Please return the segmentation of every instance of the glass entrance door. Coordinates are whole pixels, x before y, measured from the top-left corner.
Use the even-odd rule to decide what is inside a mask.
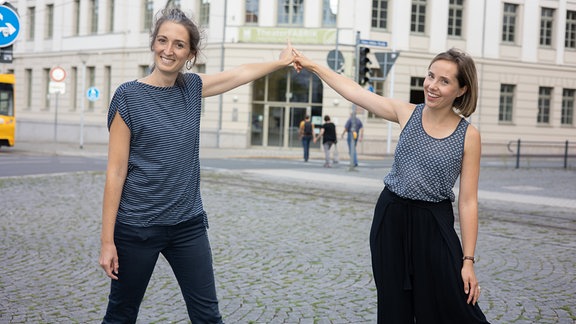
[[[284,146],[285,114],[285,107],[281,107],[269,106],[268,118],[267,137],[268,138],[267,145],[270,146],[277,146],[281,147]]]
[[[299,128],[300,122],[304,120],[307,113],[307,108],[299,107],[291,107],[290,110],[288,132],[288,136],[289,140],[288,145],[290,147],[297,147],[301,146],[301,141],[299,137]]]

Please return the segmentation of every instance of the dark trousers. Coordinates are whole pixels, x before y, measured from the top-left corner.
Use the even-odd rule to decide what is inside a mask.
[[[378,299],[378,323],[394,324],[399,323],[488,323],[478,305],[471,305],[466,303],[468,296],[465,294],[461,275],[462,261],[462,251],[460,242],[454,227],[453,207],[450,201],[435,203],[404,199],[384,188],[376,206],[370,236],[370,244],[372,256],[372,264]]]
[[[302,138],[302,142],[304,157],[304,161],[308,161],[309,157],[310,143],[312,139],[312,135],[303,135]]]
[[[212,257],[206,229],[202,217],[196,217],[191,220],[172,226],[137,227],[116,223],[114,237],[119,259],[118,280],[111,280],[111,287],[107,311],[102,323],[135,323],[141,302],[160,253],[166,258],[172,268],[181,289],[187,308],[190,319],[194,323],[223,323],[218,307],[212,263]]]

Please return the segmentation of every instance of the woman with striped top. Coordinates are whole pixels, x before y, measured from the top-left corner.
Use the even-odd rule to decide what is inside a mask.
[[[184,67],[191,70],[199,54],[200,33],[196,25],[179,9],[163,9],[157,16],[150,43],[154,64],[151,74],[140,79],[127,82],[118,87],[111,102],[108,115],[109,139],[108,164],[103,198],[100,265],[111,279],[111,288],[104,323],[134,323],[150,278],[160,253],[166,258],[174,272],[185,300],[189,316],[193,323],[221,323],[212,265],[212,257],[206,229],[208,225],[200,193],[199,143],[201,106],[202,97],[218,95],[292,64],[293,56],[290,44],[282,51],[278,60],[260,63],[246,64],[230,70],[210,75],[181,72]]]
[[[398,123],[402,130],[397,145],[391,170],[384,180],[385,187],[376,205],[370,236],[373,272],[377,290],[379,323],[488,323],[477,303],[481,291],[474,269],[475,253],[478,230],[478,201],[477,197],[481,150],[480,132],[465,119],[476,110],[478,86],[475,64],[471,57],[460,51],[452,49],[434,56],[429,66],[424,83],[425,103],[416,105],[400,100],[384,97],[363,88],[352,80],[308,59],[295,50],[295,66],[297,70],[304,68],[316,74],[344,98],[382,118]],[[455,199],[453,189],[459,177],[458,206],[462,243],[455,230],[452,203]]]

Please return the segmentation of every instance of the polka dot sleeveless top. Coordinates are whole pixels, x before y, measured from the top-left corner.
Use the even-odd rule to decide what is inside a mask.
[[[446,200],[455,201],[455,196],[453,189],[456,181],[460,174],[464,150],[464,143],[466,131],[469,124],[463,117],[454,132],[447,137],[441,139],[433,138],[425,132],[422,123],[422,114],[424,103],[416,106],[412,115],[402,131],[399,138],[395,153],[393,165],[388,175],[384,179],[385,186],[391,191],[403,198],[435,202]]]

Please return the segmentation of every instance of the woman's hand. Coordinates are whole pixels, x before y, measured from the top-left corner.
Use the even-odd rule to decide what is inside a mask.
[[[313,66],[315,65],[315,63],[309,59],[300,52],[294,48],[293,48],[292,52],[294,57],[294,68],[295,68],[297,72],[299,72],[303,69],[308,69]]]
[[[474,305],[476,304],[480,296],[480,287],[475,274],[473,266],[473,262],[470,260],[464,260],[464,264],[462,268],[461,273],[464,285],[464,291],[468,296],[467,303]]]
[[[118,280],[117,276],[119,267],[117,251],[115,245],[112,243],[101,243],[101,251],[99,261],[100,265],[106,273],[107,276],[114,280]]]
[[[294,53],[294,49],[292,46],[290,41],[288,39],[287,45],[281,52],[278,59],[287,65],[287,66],[293,63],[294,63],[294,56],[293,51]]]

